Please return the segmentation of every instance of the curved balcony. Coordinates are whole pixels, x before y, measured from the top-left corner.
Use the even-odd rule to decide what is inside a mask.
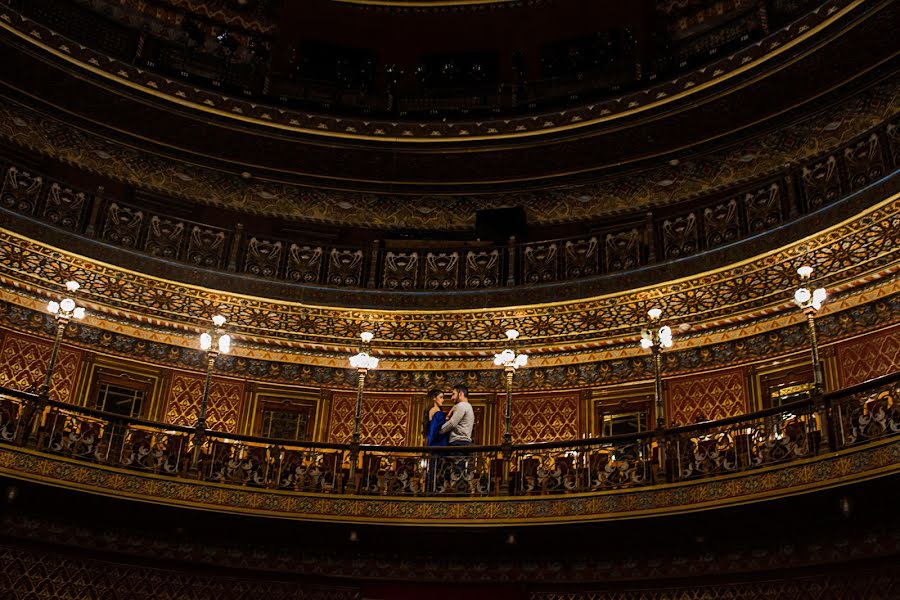
[[[52,401],[42,396],[5,389],[0,397],[0,471],[8,476],[159,503],[241,513],[300,519],[456,525],[477,523],[591,521],[691,511],[801,493],[893,473],[899,470],[900,372],[842,390],[808,397],[768,410],[717,421],[638,434],[526,445],[437,448],[305,443],[250,437],[132,419]]]
[[[208,285],[222,286],[222,274],[227,272],[230,290],[255,294],[264,284],[272,297],[296,299],[299,285],[310,302],[404,308],[424,302],[420,293],[427,292],[426,304],[448,308],[507,304],[534,301],[559,300],[645,284],[661,278],[687,275],[711,264],[725,264],[815,233],[894,193],[899,154],[887,155],[897,126],[890,120],[850,140],[837,149],[799,164],[785,166],[775,175],[680,205],[626,214],[593,227],[586,223],[580,236],[500,243],[461,240],[375,239],[367,243],[344,243],[352,234],[327,242],[308,233],[290,237],[246,229],[239,221],[246,215],[211,211],[207,217],[188,218],[174,208],[175,198],[154,204],[94,193],[64,179],[10,161],[3,164],[4,178],[0,191],[0,210],[14,214],[14,227],[43,240],[58,243],[62,234],[67,246],[89,256],[106,257],[113,246],[120,266],[195,281],[201,267]],[[356,231],[361,236],[378,237],[378,233]]]

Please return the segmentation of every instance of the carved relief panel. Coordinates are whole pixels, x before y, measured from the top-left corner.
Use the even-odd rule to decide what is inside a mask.
[[[615,272],[629,270],[643,264],[642,255],[642,234],[637,228],[625,231],[606,234],[605,242],[605,266],[607,272]]]
[[[187,251],[187,261],[205,267],[217,267],[222,265],[226,244],[226,235],[225,231],[194,226],[191,230]]]
[[[182,245],[184,240],[185,223],[178,221],[153,215],[149,220],[149,229],[144,250],[153,255],[169,259],[180,259]]]
[[[559,247],[557,243],[548,243],[544,244],[535,244],[529,245],[524,248],[524,282],[533,284],[554,281],[558,278],[558,251]]]
[[[31,215],[35,213],[43,186],[43,177],[33,175],[12,165],[7,169],[0,192],[0,203],[4,208]]]
[[[713,248],[734,242],[742,237],[737,199],[732,199],[727,202],[703,209],[703,220],[706,248]]]
[[[424,282],[426,290],[438,290],[457,289],[459,280],[458,272],[459,262],[459,252],[429,252],[426,254],[425,267],[425,277]]]
[[[781,189],[776,182],[768,186],[744,195],[743,203],[747,218],[747,228],[750,234],[763,232],[782,224],[784,220]]]
[[[500,255],[498,250],[491,250],[489,251],[470,251],[466,253],[465,274],[465,287],[475,289],[490,288],[499,286],[500,270]]]
[[[411,290],[417,287],[418,278],[419,252],[387,251],[384,256],[382,279],[383,287],[392,290]]]
[[[856,190],[882,177],[886,171],[879,138],[875,132],[844,150],[844,160],[847,168],[850,190]]]
[[[275,241],[263,240],[255,237],[251,237],[247,246],[243,271],[251,274],[268,278],[275,277],[279,272],[279,266],[281,261],[283,245],[281,241]]]
[[[114,202],[108,206],[105,219],[105,226],[103,230],[103,238],[118,245],[131,248],[137,246],[144,218],[144,212],[125,206],[121,206]]]
[[[54,182],[50,187],[42,213],[43,217],[52,224],[65,229],[76,231],[80,230],[87,203],[86,196],[83,192],[77,192],[67,187],[65,188]]]
[[[314,246],[291,244],[289,249],[287,267],[286,273],[289,280],[302,283],[313,283],[319,281],[322,265],[323,249],[319,246]]]
[[[667,259],[673,259],[695,253],[699,248],[699,235],[697,218],[694,212],[688,214],[664,220],[661,225],[663,256]]]
[[[840,197],[842,188],[837,159],[832,155],[820,161],[804,166],[801,172],[801,180],[808,209],[815,210],[833,202]]]
[[[565,278],[569,279],[592,276],[598,273],[599,267],[599,244],[596,237],[585,239],[565,242]]]
[[[328,265],[328,270],[327,283],[331,285],[347,287],[360,286],[362,280],[363,258],[363,254],[362,250],[343,250],[335,248],[331,250]]]

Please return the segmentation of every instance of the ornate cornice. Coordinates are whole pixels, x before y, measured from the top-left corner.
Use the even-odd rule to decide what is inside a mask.
[[[712,480],[564,497],[430,498],[372,498],[316,494],[289,493],[235,486],[195,483],[149,474],[140,474],[48,456],[23,449],[0,447],[0,472],[9,477],[52,484],[83,491],[168,505],[275,518],[357,523],[418,524],[446,527],[575,522],[613,520],[695,511],[730,506],[813,491],[900,472],[900,440],[890,439],[822,457]]]
[[[84,301],[91,303],[97,312],[194,332],[216,311],[226,315],[238,336],[251,343],[283,343],[325,352],[355,347],[358,333],[365,328],[374,331],[381,350],[400,356],[425,356],[435,352],[469,356],[486,356],[512,324],[520,330],[522,346],[537,353],[594,350],[631,339],[643,324],[649,305],[662,306],[670,322],[691,324],[691,337],[702,336],[706,344],[724,340],[712,332],[775,315],[789,307],[796,277],[795,270],[802,263],[813,265],[820,284],[843,295],[895,272],[900,264],[900,241],[893,233],[900,225],[900,196],[895,196],[815,236],[729,266],[646,287],[571,301],[466,310],[369,310],[320,306],[299,302],[277,301],[259,296],[245,296],[157,278],[93,260],[27,238],[8,230],[0,230],[0,275],[7,284],[43,296],[70,277],[82,280]]]

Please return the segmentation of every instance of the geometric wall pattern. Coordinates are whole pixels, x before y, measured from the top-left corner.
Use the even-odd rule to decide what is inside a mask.
[[[839,344],[837,348],[838,367],[841,387],[848,387],[879,376],[900,371],[900,328],[893,328],[883,332]]]
[[[511,424],[512,442],[516,444],[562,440],[572,440],[578,438],[579,428],[579,419],[580,391],[551,393],[553,394],[513,396],[511,408]]]
[[[360,435],[361,443],[398,446],[407,444],[407,436],[413,426],[418,427],[418,421],[412,422],[411,416],[414,399],[410,396],[375,394],[366,393],[363,402]],[[337,392],[332,396],[327,439],[329,443],[347,443],[351,441],[356,405],[356,393]],[[419,439],[417,431],[414,439]]]
[[[234,433],[238,432],[244,388],[244,382],[227,379],[211,378],[206,427],[213,430]],[[164,420],[167,423],[194,427],[197,421],[203,395],[204,377],[184,374],[173,374]]]
[[[31,388],[35,391],[43,383],[52,350],[52,343],[35,338],[7,332],[0,347],[0,386],[26,391]],[[82,352],[61,345],[51,382],[50,398],[63,402],[71,402],[82,360]]]
[[[849,572],[841,570],[804,577],[777,576],[756,581],[733,583],[711,583],[674,585],[638,590],[615,590],[599,591],[533,592],[529,594],[529,600],[893,600],[900,597],[900,574],[896,564],[879,569],[871,568],[865,571]]]
[[[361,597],[358,589],[301,582],[279,582],[249,577],[245,578],[200,572],[196,570],[167,570],[140,565],[119,564],[112,562],[92,560],[70,554],[63,555],[17,547],[0,546],[0,596],[5,600],[46,600],[58,598],[120,600],[169,600],[198,599],[237,600],[247,598],[265,598],[269,600],[357,600]]]
[[[668,421],[680,424],[689,424],[699,420],[716,420],[747,413],[748,395],[746,385],[746,377],[744,367],[695,376],[668,380],[667,409]]]

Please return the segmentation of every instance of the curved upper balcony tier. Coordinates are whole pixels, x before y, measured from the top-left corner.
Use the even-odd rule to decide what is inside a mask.
[[[387,370],[438,370],[474,369],[496,384],[497,372],[483,363],[512,326],[520,332],[518,343],[533,356],[521,384],[545,388],[558,376],[567,381],[636,377],[645,372],[647,357],[634,338],[646,322],[648,308],[662,308],[667,322],[678,326],[678,345],[669,360],[672,369],[720,368],[734,362],[737,342],[742,360],[753,361],[769,351],[766,336],[804,320],[791,301],[798,282],[797,267],[811,265],[817,287],[825,287],[831,293],[825,319],[840,338],[850,326],[889,325],[877,310],[879,299],[894,302],[900,241],[894,233],[900,216],[899,194],[871,203],[829,227],[821,227],[829,211],[821,211],[808,217],[817,224],[816,232],[779,247],[763,236],[757,253],[713,269],[707,256],[698,256],[689,275],[673,278],[672,262],[659,265],[653,282],[591,291],[609,279],[576,281],[563,284],[505,289],[494,307],[476,304],[489,296],[458,294],[468,308],[451,310],[442,307],[450,293],[412,293],[301,286],[285,287],[282,299],[277,285],[265,279],[200,268],[177,268],[173,263],[68,234],[35,219],[6,212],[5,229],[0,230],[0,273],[8,302],[43,312],[48,296],[55,296],[65,280],[76,279],[82,284],[79,295],[90,308],[89,325],[114,335],[131,333],[138,339],[171,345],[160,356],[196,345],[193,332],[205,328],[212,314],[224,313],[238,342],[238,353],[265,361],[307,362],[337,370],[327,377],[343,381],[347,350],[355,351],[361,330],[373,331]],[[190,252],[202,257],[218,246],[196,228],[184,237]],[[871,310],[875,321],[846,319],[856,309]],[[104,334],[82,327],[86,342]],[[43,214],[60,216],[59,204],[50,204]],[[49,196],[54,202],[65,196],[58,185]],[[640,273],[623,274],[621,282],[634,282]],[[365,298],[374,307],[354,306],[355,298]],[[251,295],[228,289],[239,281]],[[56,239],[44,241],[28,236],[34,232]],[[85,247],[98,258],[77,253]],[[387,376],[386,385],[403,385]],[[793,342],[780,349],[791,353]],[[34,319],[23,315],[23,325]],[[883,186],[870,189],[883,194]]]
[[[5,93],[55,118],[151,153],[147,160],[177,159],[185,190],[180,195],[194,200],[303,219],[315,214],[307,204],[325,196],[336,201],[329,219],[365,225],[370,212],[377,227],[392,206],[409,204],[431,228],[472,226],[472,208],[484,198],[465,199],[459,219],[453,219],[460,193],[480,194],[552,187],[618,173],[631,173],[630,181],[678,181],[678,176],[646,177],[637,173],[650,162],[658,166],[687,164],[685,158],[744,139],[750,131],[774,128],[821,109],[892,70],[897,3],[834,0],[817,6],[801,18],[710,65],[637,91],[612,98],[499,118],[390,118],[330,116],[214,91],[100,53],[4,6],[0,15],[2,42],[12,58],[2,62]],[[575,220],[600,198],[589,188],[559,202],[555,219]],[[200,164],[213,173],[231,174],[226,185],[209,185],[203,194],[189,192]],[[371,190],[393,197],[370,200],[371,210],[353,210],[357,203],[336,190]],[[170,193],[180,186],[169,169],[160,169],[154,187],[168,179]],[[485,206],[516,204],[514,194],[487,199]],[[408,199],[394,195],[434,192],[451,196]],[[708,176],[707,165],[690,174],[685,166],[675,170],[691,178]],[[332,191],[279,187],[300,182]],[[242,189],[244,200],[223,198]],[[628,193],[630,186],[623,183],[614,196]]]
[[[673,280],[701,281],[706,273],[756,261],[778,248],[788,263],[826,250],[829,231],[852,222],[861,232],[873,206],[892,214],[900,182],[896,116],[854,114],[861,123],[876,125],[842,139],[800,163],[787,165],[767,177],[667,207],[634,213],[591,226],[585,224],[569,230],[569,237],[489,242],[448,235],[430,236],[388,231],[376,233],[344,228],[293,228],[284,220],[278,233],[271,233],[272,223],[231,211],[177,209],[178,199],[150,195],[53,162],[34,163],[23,151],[8,151],[9,159],[0,161],[4,179],[0,188],[0,214],[5,214],[7,227],[35,241],[73,252],[72,270],[79,272],[78,261],[93,259],[175,284],[188,284],[269,301],[273,300],[369,311],[360,321],[386,322],[372,310],[431,312],[450,309],[500,310],[497,317],[509,320],[533,305],[565,306],[605,298],[649,298],[651,288],[669,289]],[[891,85],[863,98],[880,113],[896,96]],[[23,141],[34,133],[15,113],[7,113]],[[701,318],[690,310],[675,309],[680,318]],[[90,155],[98,160],[109,155],[97,150]],[[110,187],[91,191],[98,180]],[[661,301],[673,304],[661,291]],[[51,278],[39,285],[53,285]]]

